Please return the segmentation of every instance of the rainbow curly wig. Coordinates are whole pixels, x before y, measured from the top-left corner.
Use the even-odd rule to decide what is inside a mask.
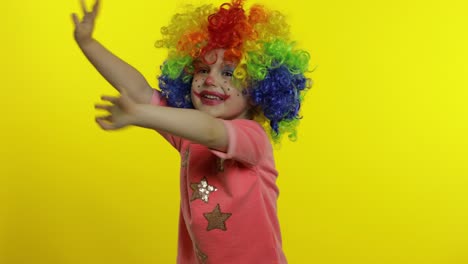
[[[299,112],[306,90],[310,87],[311,81],[303,75],[308,71],[310,57],[309,53],[303,50],[295,49],[295,43],[290,40],[289,33],[289,27],[283,15],[277,11],[271,11],[260,5],[253,5],[247,13],[244,9],[242,0],[232,0],[232,3],[224,3],[218,8],[208,5],[198,7],[188,6],[186,12],[175,14],[168,26],[161,28],[162,39],[156,42],[155,47],[168,49],[168,56],[161,68],[162,73],[158,78],[161,91],[169,106],[184,108],[193,108],[190,95],[191,84],[193,77],[193,62],[198,58],[203,58],[206,53],[214,49],[225,49],[224,59],[238,63],[233,75],[235,83],[242,88],[244,93],[248,93],[254,106],[254,119],[262,125],[269,133],[274,142],[278,143],[282,135],[286,134],[293,142],[297,137],[297,127],[300,117]]]

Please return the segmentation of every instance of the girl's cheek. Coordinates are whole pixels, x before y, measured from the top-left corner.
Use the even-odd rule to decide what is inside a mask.
[[[192,85],[193,87],[197,87],[199,88],[202,83],[203,85],[204,79],[201,77],[196,77],[193,79],[193,83]]]

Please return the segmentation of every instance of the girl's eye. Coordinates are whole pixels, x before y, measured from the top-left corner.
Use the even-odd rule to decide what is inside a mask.
[[[224,76],[231,77],[233,76],[233,71],[224,71],[223,74]]]
[[[208,73],[209,71],[207,69],[201,68],[200,69],[199,68],[197,72],[200,73],[205,74],[203,73]]]

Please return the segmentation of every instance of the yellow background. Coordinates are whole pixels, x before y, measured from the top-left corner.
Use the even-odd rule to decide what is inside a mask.
[[[455,264],[468,263],[468,165],[467,6],[463,0],[431,1],[382,1],[366,0],[344,1],[276,1],[268,1],[269,6],[281,10],[290,17],[293,32],[300,46],[310,51],[316,71],[310,75],[316,83],[305,101],[298,143],[285,143],[276,154],[281,193],[278,205],[285,250],[290,263],[348,264],[421,263]],[[94,122],[94,105],[102,94],[116,94],[86,60],[73,40],[70,13],[80,11],[79,2],[72,0],[25,0],[2,2],[1,51],[1,70],[0,263],[15,264],[175,263],[178,209],[178,154],[154,132],[134,127],[115,132],[102,132]],[[103,1],[95,35],[103,44],[139,70],[155,87],[158,68],[165,54],[152,46],[159,36],[159,30],[183,1]]]

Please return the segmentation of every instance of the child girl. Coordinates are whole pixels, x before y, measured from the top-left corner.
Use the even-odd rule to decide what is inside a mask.
[[[120,97],[102,96],[111,105],[99,104],[95,108],[107,110],[110,114],[96,119],[100,127],[106,130],[112,130],[131,125],[154,129],[179,151],[181,156],[180,185],[181,196],[177,263],[261,264],[287,263],[282,247],[276,205],[278,193],[272,147],[268,133],[273,141],[278,142],[284,133],[294,140],[300,105],[308,80],[304,75],[308,68],[309,54],[295,48],[288,35],[288,27],[281,14],[256,5],[245,11],[241,0],[234,0],[215,9],[210,5],[198,7],[188,7],[185,13],[175,15],[169,25],[160,29],[163,37],[155,46],[168,49],[168,56],[161,67],[162,73],[159,78],[160,91],[153,89],[138,71],[112,54],[91,36],[99,7],[97,0],[92,10],[88,11],[82,1],[84,16],[81,20],[73,13],[76,41],[85,55],[96,68],[120,93]]]

